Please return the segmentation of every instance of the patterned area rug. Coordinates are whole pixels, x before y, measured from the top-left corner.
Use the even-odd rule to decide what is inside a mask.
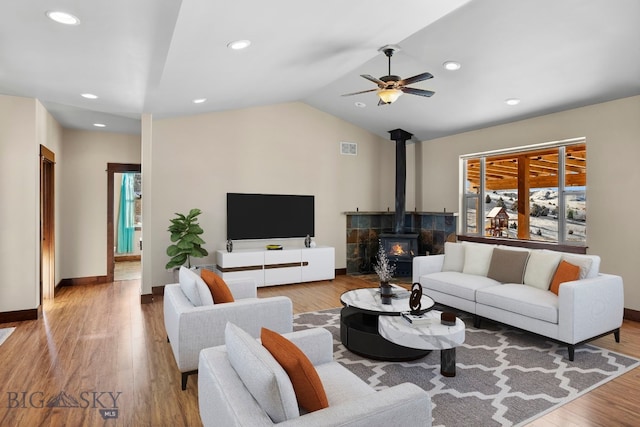
[[[538,336],[484,320],[481,329],[473,329],[471,316],[465,314],[459,315],[467,324],[465,343],[456,350],[456,377],[448,378],[440,375],[440,354],[436,350],[423,358],[409,362],[382,362],[363,358],[348,351],[340,342],[340,308],[294,315],[294,330],[316,327],[327,328],[334,335],[334,358],[377,390],[405,382],[413,382],[429,392],[432,402],[433,426],[517,426],[525,424],[640,365],[640,360],[591,345],[583,345],[576,348],[574,362],[567,360],[567,347]]]
[[[4,342],[11,334],[15,329],[15,327],[10,327],[12,328],[0,328],[0,344],[1,346]]]

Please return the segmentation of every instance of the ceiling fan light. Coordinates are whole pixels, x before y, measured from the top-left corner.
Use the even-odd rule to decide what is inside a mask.
[[[395,102],[403,93],[401,90],[397,89],[381,89],[377,91],[377,93],[380,99],[384,102],[389,104]]]

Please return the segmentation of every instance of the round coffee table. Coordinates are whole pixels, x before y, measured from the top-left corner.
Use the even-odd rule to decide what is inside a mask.
[[[424,314],[428,319],[426,323],[412,324],[401,317],[392,317],[384,316],[379,319],[378,327],[380,336],[396,344],[412,348],[424,350],[441,350],[441,375],[449,377],[456,376],[456,363],[455,348],[463,343],[465,338],[465,323],[457,317],[455,325],[448,326],[441,323],[440,318],[441,311],[433,310]]]
[[[346,348],[355,353],[372,359],[392,361],[402,361],[413,360],[423,357],[431,351],[404,346],[387,340],[380,335],[378,326],[379,318],[395,318],[400,319],[400,314],[409,310],[409,302],[410,292],[400,286],[392,285],[394,294],[387,304],[383,304],[378,288],[365,288],[348,291],[342,294],[340,298],[344,307],[341,312],[341,321],[340,330],[342,343]],[[427,296],[423,295],[421,301],[421,312],[425,313],[433,307],[434,301]]]

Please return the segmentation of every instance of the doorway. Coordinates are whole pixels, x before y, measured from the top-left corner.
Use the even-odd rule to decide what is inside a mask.
[[[114,213],[115,202],[114,198],[115,190],[115,175],[125,173],[141,173],[141,164],[108,163],[107,168],[107,282],[113,282],[115,278],[115,252],[114,247],[115,237],[115,223],[114,219],[116,215]]]
[[[55,289],[55,184],[55,177],[54,173],[55,159],[55,153],[40,144],[40,282],[39,303],[42,307],[43,300],[53,298]]]

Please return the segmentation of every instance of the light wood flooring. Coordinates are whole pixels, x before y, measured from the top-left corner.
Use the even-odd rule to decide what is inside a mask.
[[[116,261],[114,264],[114,281],[131,280],[137,280],[141,279],[141,261]]]
[[[164,331],[161,296],[152,303],[140,305],[139,280],[130,280],[98,285],[77,286],[60,289],[54,301],[45,301],[42,318],[38,320],[4,324],[0,327],[17,326],[16,330],[0,348],[0,381],[2,385],[0,407],[0,426],[200,426],[197,396],[197,376],[190,376],[187,390],[180,391],[180,377]],[[534,426],[584,426],[637,425],[640,418],[640,367],[598,388],[534,422]],[[344,291],[374,284],[353,276],[338,276],[335,281],[264,288],[259,289],[259,296],[286,295],[292,299],[295,313],[340,307],[339,297]],[[597,345],[640,358],[640,323],[624,321],[620,345],[610,336],[596,340]],[[76,400],[79,407],[46,407],[48,400],[63,393]],[[100,409],[113,407],[114,397],[118,408],[117,418],[102,418],[116,413],[101,414]],[[72,402],[68,397],[61,401]]]

